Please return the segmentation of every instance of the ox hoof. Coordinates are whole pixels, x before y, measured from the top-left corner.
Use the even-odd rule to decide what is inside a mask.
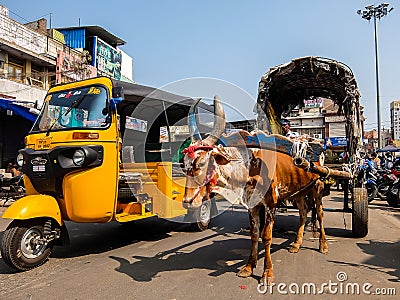
[[[252,269],[250,267],[246,266],[244,266],[237,274],[238,277],[246,278],[251,276],[252,274]]]
[[[300,244],[298,243],[293,243],[290,245],[289,252],[292,253],[298,253],[300,249]]]
[[[259,283],[265,285],[269,285],[273,283],[274,281],[274,276],[272,272],[271,273],[270,271],[268,276],[262,275],[264,276],[260,279]]]
[[[329,252],[328,247],[326,246],[320,246],[319,251],[324,254],[328,254]]]
[[[324,254],[327,254],[329,252],[328,247],[326,240],[322,240],[321,242],[320,240],[319,247],[319,251]]]

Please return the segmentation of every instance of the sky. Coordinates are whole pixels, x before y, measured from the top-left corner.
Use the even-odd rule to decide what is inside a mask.
[[[355,12],[371,4],[377,5],[382,2],[355,0],[322,1],[318,0],[241,1],[233,0],[210,0],[194,1],[190,0],[104,1],[57,1],[37,0],[33,6],[31,1],[19,0],[0,1],[0,3],[10,9],[10,17],[21,23],[26,23],[43,17],[50,21],[50,12],[52,28],[63,27],[99,25],[127,42],[120,48],[134,59],[134,80],[140,84],[161,88],[172,83],[193,78],[212,78],[242,90],[248,97],[232,97],[230,105],[244,117],[254,118],[253,108],[257,95],[258,84],[262,75],[273,67],[302,56],[316,56],[330,58],[347,64],[354,73],[361,95],[361,103],[364,107],[366,131],[377,127],[377,113],[374,32],[373,21],[364,20]],[[398,75],[400,68],[400,0],[390,0],[389,4],[395,9],[378,22],[378,40],[381,124],[383,128],[390,128],[390,102],[400,99],[400,80]]]

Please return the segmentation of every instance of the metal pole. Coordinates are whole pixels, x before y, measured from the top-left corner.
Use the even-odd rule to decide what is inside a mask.
[[[379,74],[378,53],[378,36],[377,29],[376,14],[374,12],[374,28],[375,48],[375,58],[376,78],[376,90],[377,100],[376,98],[377,104],[377,113],[378,133],[378,149],[382,148],[381,147],[381,121],[380,106],[380,102],[379,81]]]
[[[372,17],[374,20],[374,28],[375,50],[375,58],[376,80],[376,90],[377,112],[378,134],[378,149],[381,148],[382,139],[381,138],[381,123],[380,102],[379,79],[379,75],[378,52],[378,41],[377,24],[376,19],[378,18],[379,20],[393,10],[393,7],[389,8],[389,3],[383,3],[377,6],[373,4],[365,7],[365,10],[358,10],[357,13],[364,19],[370,21]]]

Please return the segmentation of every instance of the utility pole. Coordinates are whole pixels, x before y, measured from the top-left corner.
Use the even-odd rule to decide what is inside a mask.
[[[380,149],[382,145],[381,144],[381,122],[380,103],[379,80],[379,75],[378,52],[378,41],[377,24],[376,19],[380,19],[379,20],[393,10],[393,6],[389,9],[389,3],[383,3],[377,6],[373,4],[365,7],[365,10],[358,10],[357,13],[364,19],[370,21],[372,18],[374,21],[374,30],[375,52],[375,61],[376,83],[376,92],[377,112],[378,134],[378,149]]]

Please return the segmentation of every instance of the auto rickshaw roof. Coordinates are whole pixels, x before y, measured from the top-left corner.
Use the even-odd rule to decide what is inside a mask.
[[[187,113],[187,106],[191,106],[194,101],[191,97],[183,96],[164,91],[156,88],[133,83],[116,80],[112,80],[114,85],[123,87],[124,98],[122,102],[117,105],[117,109],[120,114],[127,115],[131,115],[134,111],[138,109],[142,110],[146,109],[159,109],[160,106],[165,105],[169,106],[174,105],[174,109],[179,110],[181,106],[183,112]],[[213,107],[202,102],[197,106],[211,112],[213,111]],[[179,111],[176,112],[179,116]],[[140,102],[140,107],[138,106]]]

